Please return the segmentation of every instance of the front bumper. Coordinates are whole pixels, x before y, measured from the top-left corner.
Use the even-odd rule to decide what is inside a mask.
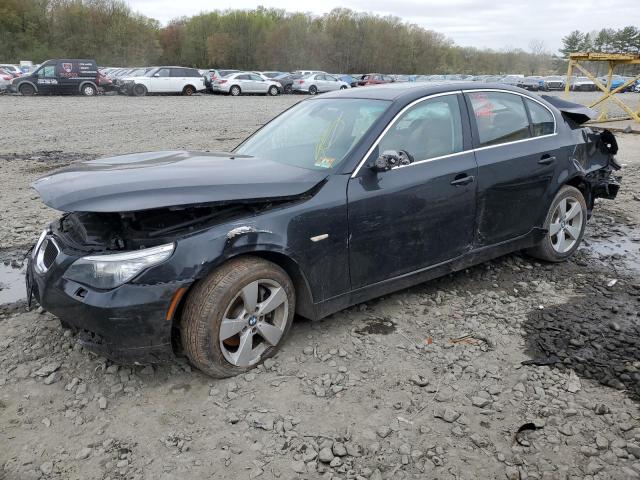
[[[174,357],[171,341],[172,321],[166,320],[168,309],[175,292],[181,287],[189,287],[190,281],[171,282],[151,285],[128,283],[111,290],[98,290],[63,277],[64,271],[79,257],[67,255],[61,248],[56,259],[46,272],[40,274],[34,267],[34,259],[29,255],[26,274],[29,299],[33,295],[43,308],[58,317],[62,323],[78,331],[78,337],[83,346],[120,363],[156,363],[170,360]]]

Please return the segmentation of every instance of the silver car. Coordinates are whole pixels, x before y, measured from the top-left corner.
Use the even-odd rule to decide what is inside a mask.
[[[281,84],[275,81],[267,79],[255,73],[249,72],[237,72],[221,78],[216,78],[212,83],[212,91],[220,93],[226,93],[234,96],[238,96],[242,94],[262,94],[274,96],[278,95],[282,90]]]
[[[336,77],[332,75],[321,73],[323,74],[311,74],[294,81],[292,87],[294,91],[309,93],[309,94],[314,95],[319,93],[345,89],[351,87],[348,83],[340,80]]]

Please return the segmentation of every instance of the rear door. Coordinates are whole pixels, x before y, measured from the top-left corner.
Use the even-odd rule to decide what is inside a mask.
[[[330,75],[325,75],[327,92],[328,91],[332,91],[337,90],[340,88],[340,83],[337,78],[334,77]]]
[[[478,222],[476,242],[478,246],[488,246],[523,236],[542,223],[541,219],[548,206],[557,166],[565,162],[567,154],[558,143],[554,115],[543,104],[523,95],[511,92],[486,90],[465,92],[471,115],[478,171]]]
[[[269,85],[267,81],[265,81],[261,76],[252,73],[250,76],[253,92],[258,93],[267,93]]]
[[[67,61],[62,60],[56,64],[56,76],[58,80],[58,93],[71,94],[75,94],[79,93],[79,68],[77,62]]]
[[[178,93],[182,91],[188,80],[187,75],[186,69],[182,68],[170,68],[170,91],[173,93]]]
[[[387,150],[405,150],[414,157],[413,163],[377,173],[365,165],[350,179],[348,188],[351,280],[354,289],[429,267],[465,254],[472,246],[476,213],[476,186],[477,166],[471,146],[468,116],[461,93],[451,93],[418,100],[397,117],[374,147],[365,163],[370,163]]]

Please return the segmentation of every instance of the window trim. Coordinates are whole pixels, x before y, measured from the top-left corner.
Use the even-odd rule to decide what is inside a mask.
[[[366,161],[377,147],[384,136],[396,123],[405,112],[416,105],[430,99],[450,95],[459,95],[460,91],[443,92],[416,99],[401,109],[394,117],[376,139],[366,153],[350,177],[355,178]],[[414,162],[406,166],[414,165],[420,163],[437,159],[442,157],[435,157],[432,159],[421,160],[418,162]],[[465,150],[448,155],[446,156],[457,155],[466,151]],[[400,166],[394,168],[391,170],[402,167]]]
[[[478,88],[474,89],[457,90],[432,94],[415,100],[410,103],[401,109],[378,136],[354,170],[349,178],[356,178],[366,161],[370,156],[378,145],[381,139],[396,122],[408,109],[421,102],[429,99],[447,95],[456,95],[477,92],[495,92],[515,94],[525,98],[530,99],[546,108],[551,114],[554,120],[554,133],[541,136],[534,137],[481,147],[472,148],[444,156],[423,160],[406,165],[395,167],[392,170],[411,166],[440,159],[471,152],[475,152],[540,139],[558,135],[557,128],[557,118],[551,109],[543,103],[529,95],[511,90],[491,88]],[[467,107],[466,109],[468,122],[473,126],[471,117],[472,111]],[[523,103],[526,110],[526,105],[523,101]]]

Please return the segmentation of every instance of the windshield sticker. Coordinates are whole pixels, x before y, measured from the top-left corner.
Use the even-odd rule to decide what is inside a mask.
[[[324,168],[331,168],[335,162],[335,158],[329,157],[322,157],[316,161],[314,165],[317,167]]]

